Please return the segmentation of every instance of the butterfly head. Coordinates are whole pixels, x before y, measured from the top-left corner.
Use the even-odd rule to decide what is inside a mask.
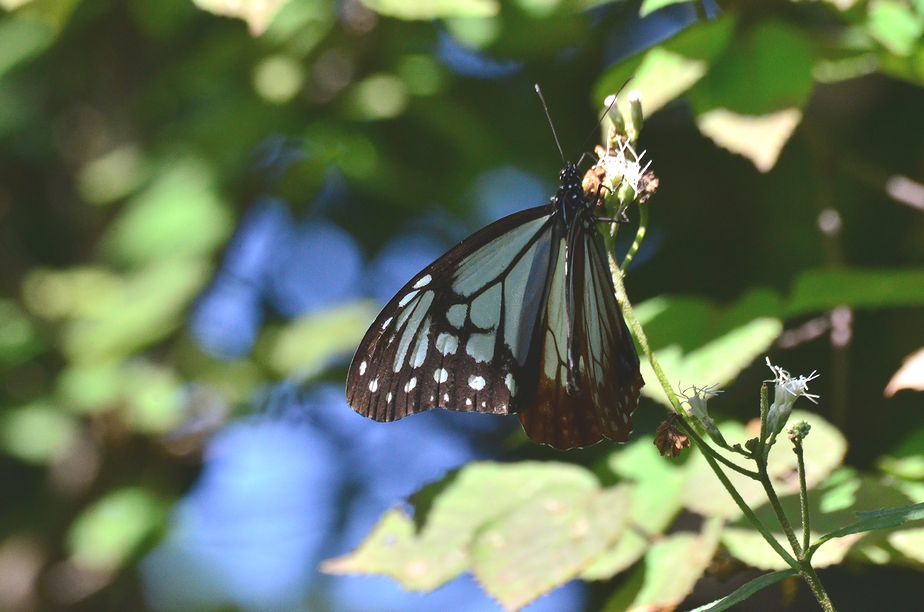
[[[563,211],[567,218],[585,204],[585,200],[581,177],[575,164],[568,162],[561,171],[559,178],[559,188],[553,200],[559,209]]]

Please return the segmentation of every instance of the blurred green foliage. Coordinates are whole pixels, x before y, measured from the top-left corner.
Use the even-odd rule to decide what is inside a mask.
[[[330,360],[352,350],[375,310],[363,299],[292,321],[269,321],[251,356],[224,362],[204,354],[186,333],[184,323],[250,200],[269,189],[303,212],[333,170],[349,184],[350,197],[323,212],[357,237],[369,254],[424,215],[441,212],[427,227],[440,238],[457,238],[474,208],[472,181],[485,171],[511,165],[553,180],[559,163],[530,83],[542,83],[567,154],[575,155],[603,100],[631,75],[649,116],[642,138],[662,185],[651,205],[651,236],[628,280],[630,294],[671,379],[685,385],[719,383],[728,389],[713,408],[738,423],[754,418],[762,355],[773,350],[790,371],[821,370],[819,415],[801,415],[814,425],[805,446],[819,533],[849,524],[855,511],[924,501],[924,421],[920,393],[881,394],[889,378],[924,339],[924,151],[921,147],[924,70],[924,3],[891,0],[721,4],[721,16],[709,22],[704,4],[671,0],[634,3],[581,0],[286,1],[0,0],[0,452],[0,479],[6,492],[0,516],[0,560],[22,562],[29,588],[11,592],[0,579],[0,608],[131,605],[141,601],[133,568],[196,473],[202,440],[265,384],[290,376],[341,381],[344,371]],[[431,497],[420,529],[401,511],[390,512],[354,555],[331,564],[331,569],[388,574],[411,589],[430,589],[471,569],[491,595],[514,608],[575,577],[604,582],[599,600],[611,608],[678,605],[691,595],[717,547],[752,568],[779,569],[778,558],[740,518],[696,457],[676,465],[658,457],[650,441],[663,407],[647,400],[638,413],[637,439],[622,449],[600,448],[565,456],[535,448],[523,453],[560,462],[470,466],[420,494]],[[924,528],[904,529],[834,539],[819,550],[819,564],[892,564],[923,569]],[[275,183],[253,168],[253,153],[267,137],[277,134],[301,140],[303,157]],[[515,66],[500,78],[467,77],[433,52],[446,36],[462,48]],[[635,38],[639,13],[655,17],[678,4],[698,21],[679,33]],[[834,600],[874,586],[831,573]],[[778,447],[774,472],[784,491],[792,481],[792,457]],[[205,430],[181,436],[205,411],[218,415]],[[724,425],[727,439],[744,440],[742,424]],[[648,375],[650,397],[663,401]]]

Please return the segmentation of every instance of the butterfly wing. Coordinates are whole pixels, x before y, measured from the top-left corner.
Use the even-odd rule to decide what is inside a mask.
[[[576,225],[570,239],[563,229],[557,232],[557,259],[550,277],[548,298],[539,328],[542,334],[539,374],[532,408],[518,414],[525,430],[532,440],[561,449],[589,446],[605,438],[626,441],[632,429],[631,420],[643,382],[639,369],[639,360],[633,342],[615,299],[615,293],[601,237],[592,227]],[[573,351],[571,362],[576,359],[575,388],[568,384],[569,351]],[[567,262],[565,253],[572,253],[573,261]]]
[[[347,395],[350,405],[359,413],[379,421],[391,421],[438,406],[455,410],[510,414],[526,406],[527,391],[519,393],[527,378],[529,356],[536,354],[534,329],[543,309],[550,265],[553,231],[556,226],[549,205],[517,212],[475,233],[419,273],[385,307],[370,328],[356,352],[347,377]]]

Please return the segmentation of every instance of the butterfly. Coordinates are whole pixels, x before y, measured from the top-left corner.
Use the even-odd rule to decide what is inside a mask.
[[[526,209],[494,222],[462,241],[411,279],[383,309],[364,336],[349,368],[346,397],[354,410],[377,421],[387,422],[433,408],[507,415],[517,414],[529,439],[561,449],[589,446],[604,439],[627,441],[632,429],[631,419],[643,384],[637,352],[617,303],[605,249],[595,213],[599,199],[585,194],[577,167],[569,161],[560,172],[558,190],[547,205]]]

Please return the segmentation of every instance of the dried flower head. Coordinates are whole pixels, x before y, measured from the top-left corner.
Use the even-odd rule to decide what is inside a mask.
[[[659,425],[656,432],[654,443],[662,457],[674,458],[678,456],[682,450],[690,446],[689,437],[678,428],[679,418],[676,414],[670,414],[668,418]]]

